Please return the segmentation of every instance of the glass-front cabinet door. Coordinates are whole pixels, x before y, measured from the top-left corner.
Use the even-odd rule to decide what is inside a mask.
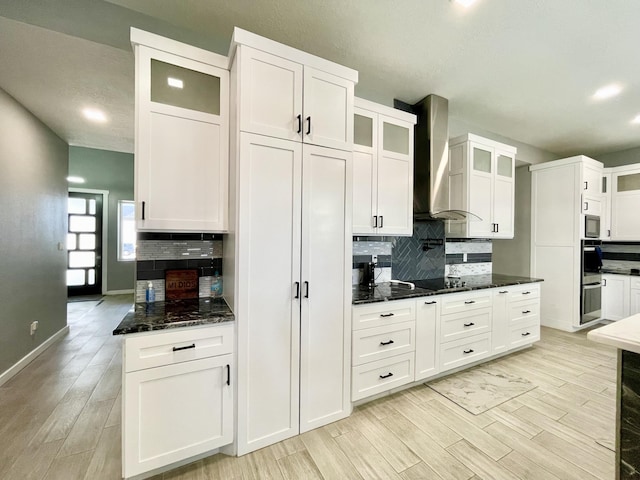
[[[376,233],[377,221],[377,153],[376,149],[377,141],[377,114],[356,107],[354,117],[353,177],[353,207],[352,214],[354,235],[372,234]]]
[[[481,218],[480,219],[470,218],[468,228],[470,236],[475,237],[488,238],[492,237],[495,230],[493,219],[493,191],[494,187],[493,176],[493,172],[495,168],[493,158],[493,149],[479,144],[470,143],[468,147],[471,153],[469,160],[471,164],[469,180],[469,207],[471,212]]]

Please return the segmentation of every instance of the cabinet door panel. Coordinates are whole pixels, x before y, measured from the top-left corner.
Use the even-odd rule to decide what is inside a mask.
[[[346,267],[351,264],[351,219],[349,214],[351,203],[351,153],[305,145],[303,151],[302,295],[300,347],[300,429],[301,433],[345,417],[349,414],[349,391],[350,345],[349,336],[350,326],[347,313],[350,309],[350,300],[345,292],[350,292],[351,269]]]
[[[298,434],[300,313],[299,300],[295,298],[294,282],[300,282],[301,183],[302,151],[301,143],[242,133],[240,141],[240,183],[245,187],[240,190],[239,201],[238,244],[241,254],[237,267],[238,283],[236,314],[239,340],[238,427],[239,453],[243,454]]]
[[[631,288],[630,291],[630,306],[629,315],[634,315],[640,313],[640,289],[635,289]]]
[[[302,123],[303,108],[302,104],[303,68],[300,64],[244,46],[240,46],[239,51],[241,65],[240,84],[240,127],[242,131],[261,134],[284,139],[299,140],[303,137],[298,131],[298,114]]]
[[[375,154],[372,152],[353,151],[353,234],[370,234],[375,233],[374,222],[374,217],[377,213],[374,207],[377,196],[377,182],[376,178],[377,166],[375,160]]]
[[[479,173],[472,169],[470,176],[469,193],[469,207],[471,212],[479,216],[481,220],[473,219],[469,220],[469,236],[475,237],[488,238],[493,237],[493,220],[492,215],[493,205],[492,201],[493,195],[493,184],[491,174],[480,172]]]
[[[630,315],[630,300],[629,296],[630,288],[629,277],[624,275],[602,275],[603,282],[602,291],[602,317],[608,320],[619,320],[625,318]]]
[[[384,153],[379,153],[378,162],[378,212],[379,218],[377,230],[379,234],[390,235],[411,235],[413,230],[412,219],[412,204],[411,200],[413,193],[412,166],[408,158],[396,157]]]
[[[417,299],[417,305],[415,357],[415,380],[417,381],[435,375],[438,371],[439,364],[438,360],[439,346],[439,332],[440,324],[439,319],[440,315],[439,311],[440,305],[437,300],[429,299]]]
[[[327,147],[349,151],[353,150],[353,118],[354,108],[353,104],[354,92],[354,83],[336,76],[308,67],[304,67],[304,142]],[[309,126],[309,117],[311,125]]]
[[[123,446],[124,450],[124,476],[129,477],[185,459],[230,443],[233,439],[232,386],[226,384],[234,356],[230,354],[129,373],[125,375]]]
[[[145,230],[153,229],[194,230],[201,231],[224,230],[226,222],[226,208],[221,208],[226,195],[227,160],[222,158],[219,146],[225,134],[220,125],[156,112],[149,112],[149,135],[147,149],[148,155],[137,158],[138,184],[137,200],[145,202],[145,219],[138,222],[139,228]],[[221,196],[221,189],[225,192]]]
[[[612,211],[611,240],[618,241],[628,240],[629,241],[640,241],[640,221],[638,215],[640,208],[640,191],[623,192],[619,193],[614,190],[612,202]]]
[[[504,178],[496,175],[494,189],[494,200],[493,223],[497,224],[496,231],[493,236],[495,238],[513,238],[514,234],[514,203],[515,199],[514,192],[514,183],[513,178]]]

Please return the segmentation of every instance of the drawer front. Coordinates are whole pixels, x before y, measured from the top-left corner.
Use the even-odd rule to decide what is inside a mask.
[[[441,371],[447,370],[480,360],[490,354],[491,340],[491,333],[483,334],[464,339],[446,343],[441,345],[440,350],[440,363]]]
[[[381,392],[412,382],[414,379],[414,353],[409,353],[392,357],[388,359],[378,361],[355,367],[352,370],[352,401],[356,401]]]
[[[469,311],[480,308],[491,307],[492,303],[492,293],[491,288],[476,292],[466,292],[446,295],[442,300],[441,305],[441,314],[444,315]]]
[[[405,323],[373,328],[359,330],[353,333],[352,363],[354,366],[404,353],[415,351],[415,322],[405,322]]]
[[[509,331],[509,348],[515,348],[519,346],[530,344],[539,340],[540,340],[540,325],[539,321],[528,323],[523,323],[512,326]]]
[[[475,309],[469,312],[462,312],[455,314],[441,315],[440,342],[447,342],[483,333],[489,332],[491,328],[492,309],[487,308]]]
[[[415,320],[415,307],[416,303],[414,298],[410,300],[405,300],[362,305],[352,307],[353,317],[353,330],[357,330],[365,328],[370,328],[405,322]]]
[[[165,332],[153,332],[142,334],[135,334],[125,337],[124,354],[125,371],[129,372],[204,358],[230,353],[233,351],[234,331],[234,324],[224,325],[173,329]]]
[[[535,300],[527,300],[515,302],[509,304],[509,322],[519,322],[528,319],[540,319],[540,303],[539,298]]]
[[[513,286],[503,289],[498,290],[509,290],[509,300],[512,301],[528,299],[536,298],[540,298],[540,286],[538,283],[528,284]]]

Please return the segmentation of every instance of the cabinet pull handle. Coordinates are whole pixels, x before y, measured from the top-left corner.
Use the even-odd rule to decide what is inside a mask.
[[[520,334],[525,337],[531,334],[529,333],[531,332],[528,332]]]
[[[383,228],[383,216],[380,216],[380,228]]]
[[[308,126],[306,134],[309,135],[310,135],[311,131],[311,118],[309,115],[307,118]]]
[[[588,190],[588,181],[585,181],[584,184],[584,190]]]
[[[496,231],[494,232],[499,233],[499,223],[496,223]]]
[[[230,385],[230,365],[228,364],[226,365],[227,373],[227,379],[226,384],[229,385]]]
[[[389,345],[394,343],[394,341],[392,340],[390,340],[386,342],[380,342],[380,345],[384,346]]]
[[[373,227],[376,228],[378,227],[378,216],[373,216],[374,222],[374,223]]]
[[[191,349],[196,347],[195,343],[190,345],[181,347],[173,347],[173,350],[174,352],[182,350]]]
[[[300,113],[296,118],[297,118],[298,125],[297,132],[299,135],[302,131],[302,117]]]
[[[430,305],[438,303],[435,301],[429,301],[431,302],[427,302],[423,303],[426,305]]]
[[[299,299],[300,289],[300,283],[296,281],[295,283],[296,291],[294,299]]]
[[[381,379],[385,379],[393,376],[393,373],[389,372],[388,374],[384,375],[379,375],[380,380]]]
[[[476,324],[473,322],[469,322],[471,323],[467,323],[463,324],[465,328],[466,327],[473,326]]]
[[[526,314],[531,313],[531,311],[530,310],[526,310],[521,313]]]
[[[390,313],[386,314],[380,314],[380,317],[390,317],[394,316],[394,313]]]
[[[470,350],[464,350],[463,353],[466,354],[472,353],[475,351],[472,349],[468,349]]]
[[[527,291],[522,293],[523,295],[527,295],[531,293],[530,291]]]
[[[469,301],[466,301],[463,303],[468,304],[473,304],[476,302],[473,300]]]
[[[500,294],[504,294],[508,293],[508,291],[499,291]]]
[[[602,282],[602,286],[607,286],[607,279],[603,279]]]
[[[611,237],[611,230],[607,230],[607,237]]]
[[[309,282],[307,281],[304,282],[305,286],[305,294],[304,298],[309,298]]]
[[[144,201],[142,201],[142,220],[145,220],[145,206],[146,202]]]
[[[585,207],[584,208],[585,211],[589,210],[588,209],[588,202],[584,202]]]

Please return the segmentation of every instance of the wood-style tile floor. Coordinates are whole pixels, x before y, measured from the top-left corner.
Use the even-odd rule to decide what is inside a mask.
[[[542,340],[533,347],[491,362],[495,366],[534,382],[537,388],[479,415],[472,415],[424,385],[369,403],[355,409],[349,418],[238,458],[217,455],[154,477],[158,479],[231,480],[272,479],[475,479],[538,479],[581,480],[614,479],[615,382],[616,350],[588,341],[584,333],[570,334],[543,327]],[[131,305],[132,296],[111,296],[95,307],[95,303],[69,303],[69,334],[0,388],[0,480],[42,479],[120,479],[120,414],[121,362],[120,339],[110,334]]]

